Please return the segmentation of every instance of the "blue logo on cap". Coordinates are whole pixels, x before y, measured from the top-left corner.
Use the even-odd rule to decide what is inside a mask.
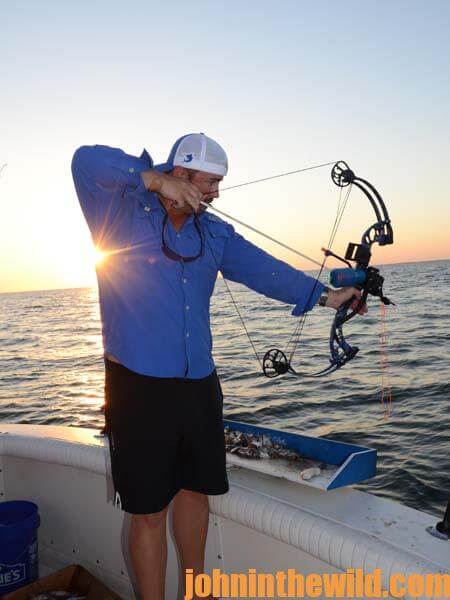
[[[192,161],[193,159],[193,154],[186,154],[183,161],[184,162],[188,163]]]

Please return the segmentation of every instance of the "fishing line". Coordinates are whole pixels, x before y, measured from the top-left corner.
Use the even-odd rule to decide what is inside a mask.
[[[325,268],[322,263],[292,247],[282,242],[260,230],[230,215],[206,202],[201,201],[200,204],[205,207],[233,221],[267,239],[303,258],[322,269]],[[221,189],[220,193],[230,190],[254,184],[287,176],[335,164],[335,161],[332,162],[324,163],[317,165],[292,171],[286,172],[271,176],[238,184]]]

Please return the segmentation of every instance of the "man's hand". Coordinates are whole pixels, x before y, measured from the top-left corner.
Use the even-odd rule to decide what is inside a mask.
[[[153,170],[141,172],[141,174],[144,184],[147,190],[154,192],[160,195],[171,202],[174,209],[190,212],[192,211],[197,212],[200,207],[200,202],[204,197],[197,187],[184,178],[177,177]]]
[[[352,287],[344,287],[336,290],[330,289],[328,295],[328,299],[325,306],[336,309],[336,310],[344,303],[352,298],[355,298],[350,307],[352,310],[356,309],[359,303],[361,296],[361,291],[356,288]],[[367,313],[367,306],[365,303],[358,312],[362,315]]]

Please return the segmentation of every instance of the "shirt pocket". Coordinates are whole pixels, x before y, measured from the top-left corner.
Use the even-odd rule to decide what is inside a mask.
[[[203,298],[205,294],[208,298],[212,294],[217,277],[222,261],[223,254],[226,242],[229,237],[229,235],[225,228],[209,222],[202,228],[203,244],[203,255],[191,263],[187,264],[185,268],[189,270],[193,269],[198,290]]]
[[[147,280],[153,267],[161,262],[163,258],[161,250],[161,236],[158,230],[158,216],[155,210],[145,210],[147,205],[135,190],[127,189],[121,201],[130,208],[121,230],[120,242],[116,247],[109,260],[110,266],[118,275],[123,286],[132,283],[135,287],[141,277],[142,284]]]
[[[208,221],[207,225],[204,229],[205,243],[205,250],[204,257],[208,263],[210,263],[214,268],[217,273],[220,269],[226,244],[231,235],[229,229],[221,223],[217,223],[213,221]]]
[[[131,218],[127,232],[127,239],[129,250],[137,250],[139,255],[139,248],[145,247],[150,251],[156,251],[161,249],[161,225],[162,219],[160,211],[153,206],[150,199],[139,190],[128,189],[125,194],[123,201],[132,206]]]

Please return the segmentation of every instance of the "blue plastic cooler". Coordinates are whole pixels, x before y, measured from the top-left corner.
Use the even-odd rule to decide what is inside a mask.
[[[37,530],[40,524],[40,519],[37,505],[28,501],[10,501],[0,503],[0,597],[34,581],[39,578]]]

